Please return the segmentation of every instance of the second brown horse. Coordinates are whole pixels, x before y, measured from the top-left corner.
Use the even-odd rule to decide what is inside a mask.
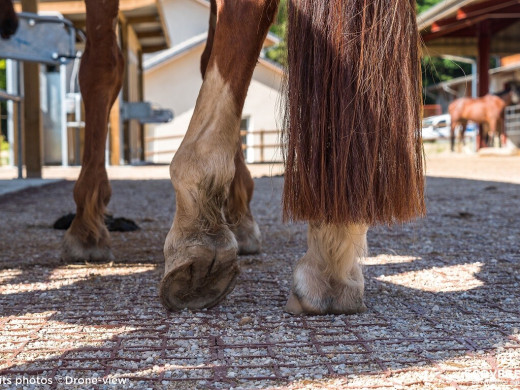
[[[451,144],[451,150],[454,151],[455,143],[455,132],[456,126],[460,124],[462,127],[459,133],[459,145],[464,142],[464,135],[468,121],[472,121],[481,124],[487,124],[489,127],[487,135],[491,139],[498,133],[500,136],[501,145],[505,145],[506,139],[503,118],[503,112],[505,107],[513,103],[517,103],[519,98],[515,87],[499,95],[488,94],[479,98],[458,98],[450,104],[448,110],[451,117],[451,130],[450,134]]]

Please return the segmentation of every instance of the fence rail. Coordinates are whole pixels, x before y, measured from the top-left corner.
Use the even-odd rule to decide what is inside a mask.
[[[520,105],[514,105],[512,106],[507,106],[505,109],[505,122],[506,134],[509,139],[518,147],[520,147]]]
[[[242,143],[242,150],[246,151],[249,150],[260,150],[260,158],[255,160],[255,162],[276,162],[266,158],[266,149],[272,149],[281,148],[280,142],[272,143],[266,143],[265,139],[267,135],[280,134],[280,130],[260,130],[252,131],[240,130],[240,137],[246,137],[251,135],[259,137],[259,142],[248,146],[247,143]],[[146,143],[165,141],[180,140],[184,139],[184,134],[175,134],[177,135],[172,135],[149,137],[145,138]],[[158,155],[173,154],[177,153],[177,149],[171,150],[161,150],[155,151],[153,150],[145,151],[145,156],[148,157]]]

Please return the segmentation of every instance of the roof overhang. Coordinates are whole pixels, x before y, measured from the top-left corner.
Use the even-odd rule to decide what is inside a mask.
[[[179,44],[145,59],[143,66],[145,73],[156,69],[163,65],[173,62],[195,49],[205,45],[207,38],[207,31],[191,38]],[[284,70],[280,65],[261,56],[260,55],[258,62],[276,73],[283,74]]]
[[[120,12],[130,26],[134,29],[144,54],[166,49],[170,46],[169,36],[164,19],[162,0],[120,0]],[[38,10],[42,12],[58,12],[68,19],[72,21],[76,27],[84,29],[86,24],[86,10],[84,0],[70,0],[62,1],[52,0],[40,0],[38,6]],[[15,4],[17,11],[21,10],[20,4]]]
[[[432,85],[426,88],[429,91],[446,90],[457,86],[462,84],[466,84],[474,79],[471,74],[466,76],[460,77]],[[499,74],[511,74],[520,70],[520,63],[511,64],[511,65],[490,69],[488,74],[491,76]]]
[[[422,38],[426,46],[425,55],[434,55],[452,54],[470,56],[476,56],[478,52],[477,45],[480,26],[485,23],[491,37],[491,55],[507,55],[520,52],[520,9],[520,0],[445,0],[418,16],[418,23]]]

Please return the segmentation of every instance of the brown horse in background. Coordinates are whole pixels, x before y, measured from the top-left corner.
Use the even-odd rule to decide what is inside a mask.
[[[495,95],[489,94],[479,98],[458,98],[450,104],[448,110],[451,117],[451,131],[450,135],[451,143],[451,150],[454,151],[455,141],[455,132],[456,126],[460,124],[462,127],[459,133],[459,146],[464,143],[464,135],[468,121],[472,121],[481,124],[487,124],[489,127],[486,138],[492,142],[493,137],[497,134],[499,135],[501,144],[505,145],[506,141],[503,113],[505,107],[511,104],[515,104],[519,101],[516,86],[503,93]]]
[[[366,252],[366,235],[369,225],[402,222],[425,213],[424,182],[420,136],[421,97],[419,43],[414,0],[288,0],[287,106],[284,131],[286,168],[283,201],[285,219],[309,222],[308,251],[295,266],[291,290],[286,309],[289,313],[350,313],[363,311],[364,280],[359,260]],[[249,207],[255,185],[245,164],[240,144],[240,120],[249,84],[269,28],[276,16],[279,0],[211,0],[208,39],[201,60],[202,85],[187,132],[170,166],[170,175],[176,194],[176,214],[164,246],[165,272],[160,285],[160,300],[168,310],[197,309],[214,306],[233,290],[239,271],[237,254],[260,252],[260,232]],[[112,194],[105,166],[105,149],[109,111],[122,85],[124,63],[117,41],[118,0],[86,0],[86,47],[82,57],[79,79],[86,111],[85,142],[81,173],[73,191],[78,212],[63,240],[63,259],[67,261],[108,261],[112,259],[109,234],[104,223],[104,212]],[[0,25],[2,37],[14,33],[16,21],[10,1],[0,0]]]

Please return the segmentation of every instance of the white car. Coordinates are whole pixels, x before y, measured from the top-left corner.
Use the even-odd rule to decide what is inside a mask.
[[[451,118],[449,114],[444,114],[425,118],[423,119],[422,128],[422,137],[423,141],[434,141],[440,138],[449,138],[450,134]]]

